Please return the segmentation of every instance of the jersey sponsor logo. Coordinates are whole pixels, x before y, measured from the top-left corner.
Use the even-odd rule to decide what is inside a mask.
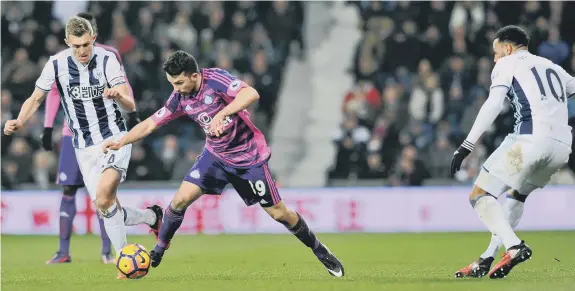
[[[105,86],[104,85],[98,86],[76,86],[72,87],[68,85],[66,87],[68,94],[72,99],[81,100],[88,100],[98,98],[102,98]]]
[[[205,133],[209,135],[213,135],[213,134],[209,129],[209,127],[212,121],[212,117],[207,114],[206,112],[203,112],[199,114],[197,118],[197,122],[201,125]],[[233,118],[229,116],[226,116],[223,121],[224,127],[228,126],[233,120]]]

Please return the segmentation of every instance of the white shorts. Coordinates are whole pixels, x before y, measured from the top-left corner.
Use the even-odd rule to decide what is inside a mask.
[[[551,138],[545,137],[535,137],[531,135],[524,135],[510,134],[485,162],[475,184],[487,192],[497,197],[504,192],[511,188],[523,195],[528,195],[537,188],[543,188],[550,180],[551,176],[567,163],[571,152],[571,147],[567,144]]]
[[[78,163],[83,176],[84,183],[93,202],[96,200],[96,192],[101,175],[103,171],[109,168],[114,168],[120,173],[121,183],[125,180],[131,156],[131,151],[132,145],[127,145],[116,151],[109,151],[105,155],[102,150],[103,142],[102,142],[92,146],[75,150]],[[105,140],[118,140],[126,133],[122,133],[111,137]]]

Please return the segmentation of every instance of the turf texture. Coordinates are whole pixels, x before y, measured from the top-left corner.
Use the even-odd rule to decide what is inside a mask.
[[[2,251],[1,286],[3,291],[53,290],[63,291],[116,290],[120,291],[163,290],[200,290],[204,291],[241,290],[257,291],[296,290],[312,291],[317,290],[375,290],[412,291],[429,290],[486,291],[575,290],[575,231],[564,232],[524,232],[518,234],[534,250],[532,259],[516,267],[507,278],[501,280],[481,279],[454,279],[454,272],[477,258],[487,245],[490,236],[485,233],[362,234],[318,234],[319,238],[341,259],[345,266],[346,276],[342,278],[332,278],[311,252],[292,235],[214,235],[176,236],[161,265],[139,280],[116,280],[115,265],[104,265],[99,262],[100,238],[95,236],[73,236],[71,249],[72,264],[45,265],[58,245],[57,236],[2,236],[1,247]],[[142,244],[150,250],[154,242],[152,236],[130,236],[128,241]]]

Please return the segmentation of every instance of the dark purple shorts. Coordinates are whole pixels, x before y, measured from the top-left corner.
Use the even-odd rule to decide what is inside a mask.
[[[75,150],[72,144],[72,136],[63,136],[61,142],[61,149],[59,159],[59,166],[57,180],[57,184],[61,185],[74,186],[84,186],[83,176],[80,170],[76,157]]]
[[[247,205],[252,205],[258,203],[264,207],[272,206],[281,201],[278,190],[270,172],[267,163],[249,168],[236,168],[224,163],[207,150],[204,150],[186,176],[184,180],[199,186],[205,194],[221,194],[226,186],[231,182],[232,185]]]

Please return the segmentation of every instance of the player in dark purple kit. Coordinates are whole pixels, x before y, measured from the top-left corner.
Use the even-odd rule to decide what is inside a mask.
[[[262,133],[251,121],[247,108],[260,98],[257,91],[226,71],[216,68],[204,69],[200,70],[194,57],[188,53],[178,50],[162,65],[168,80],[174,87],[174,91],[163,107],[150,117],[133,128],[120,141],[107,141],[103,147],[104,152],[118,149],[125,145],[133,143],[149,135],[156,129],[172,120],[186,115],[202,127],[206,135],[205,149],[189,172],[166,210],[156,246],[151,252],[152,267],[158,266],[174,235],[181,224],[187,207],[204,194],[221,194],[226,184],[231,183],[248,206],[259,203],[270,216],[284,225],[315,254],[332,276],[341,277],[345,274],[342,263],[319,241],[301,216],[296,212],[288,209],[281,199],[268,167],[268,162],[271,152]]]

